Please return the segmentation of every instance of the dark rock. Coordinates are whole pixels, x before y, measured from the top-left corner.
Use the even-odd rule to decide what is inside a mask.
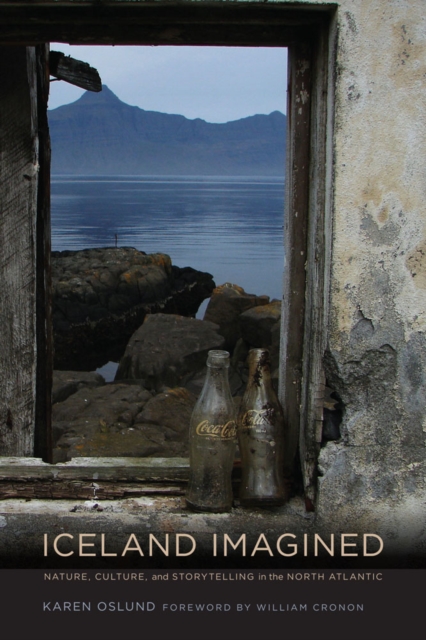
[[[53,315],[56,329],[67,330],[74,324],[90,321],[98,321],[112,313],[120,314],[142,302],[149,303],[165,297],[170,293],[171,262],[170,258],[162,254],[147,255],[132,248],[108,248],[104,249],[88,249],[77,251],[52,252],[52,272],[54,303]]]
[[[218,326],[210,322],[175,315],[159,313],[147,316],[143,325],[134,333],[129,342],[116,374],[116,380],[131,379],[143,379],[147,388],[159,391],[167,387],[183,386],[205,367],[208,350],[213,349],[222,349],[224,344],[224,338],[218,334]]]
[[[248,378],[248,368],[247,359],[250,348],[250,345],[244,340],[241,337],[237,342],[234,349],[231,361],[231,365],[233,369],[238,375],[241,381],[241,387],[238,392],[239,395],[243,395]]]
[[[99,374],[92,372],[60,371],[54,370],[53,375],[52,404],[63,402],[71,395],[75,393],[79,390],[86,387],[92,388],[105,385],[105,379]]]
[[[167,308],[172,312],[184,316],[195,316],[202,301],[210,297],[215,286],[211,274],[205,272],[201,272],[190,267],[186,267],[182,268],[172,265],[173,285],[173,297],[176,302],[174,308],[170,303]]]
[[[277,340],[276,333],[273,339],[273,331],[274,327],[279,326],[281,315],[281,302],[277,300],[265,305],[255,307],[245,312],[240,315],[240,324],[243,339],[253,348],[268,348]]]
[[[125,345],[132,334],[142,323],[147,313],[164,312],[185,315],[194,315],[202,301],[211,295],[214,285],[211,275],[187,267],[182,269],[171,265],[169,256],[162,254],[146,254],[129,247],[117,248],[89,249],[78,251],[52,252],[53,323],[55,347],[55,369],[94,369],[110,360],[118,360],[124,351]]]
[[[151,425],[155,425],[162,428],[165,432],[166,440],[183,442],[185,446],[184,451],[184,455],[188,454],[187,448],[190,418],[197,398],[185,388],[177,387],[172,389],[168,389],[149,400],[143,409],[136,417],[135,422],[137,426],[142,425],[145,430]]]
[[[235,367],[241,362],[246,362],[250,348],[250,345],[244,340],[241,337],[237,342],[234,349],[231,361],[231,364]]]
[[[184,457],[188,455],[188,442],[189,422],[195,399],[186,389],[172,389],[153,397],[151,393],[138,384],[113,383],[102,387],[81,389],[65,401],[53,406],[54,462],[69,460],[74,457],[86,456],[143,457],[149,456],[164,457]]]
[[[211,297],[204,316],[204,320],[216,323],[220,327],[219,332],[225,339],[225,349],[232,351],[236,343],[241,337],[241,330],[239,320],[240,314],[254,307],[269,304],[269,296],[258,296],[246,293],[243,288],[231,283],[226,283],[215,288]]]
[[[132,429],[134,420],[146,403],[152,397],[150,393],[139,385],[108,385],[102,387],[81,389],[64,401],[54,405],[52,412],[54,451],[54,461],[58,462],[78,456],[102,456],[151,455],[158,449],[139,432],[135,433]]]
[[[248,379],[248,371],[247,358],[249,350],[253,348],[266,348],[269,350],[271,367],[271,374],[273,386],[277,389],[278,387],[280,352],[280,347],[281,303],[277,300],[270,303],[256,306],[240,314],[238,320],[243,338],[238,339],[233,352],[231,360],[231,366],[241,380],[241,389],[236,392],[240,395],[244,392],[245,385]]]

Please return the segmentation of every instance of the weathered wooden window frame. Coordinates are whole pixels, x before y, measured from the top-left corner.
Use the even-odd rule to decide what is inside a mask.
[[[7,457],[0,459],[1,498],[24,494],[33,494],[55,497],[54,479],[70,483],[70,497],[86,497],[93,492],[93,482],[107,482],[109,498],[127,493],[123,487],[113,490],[113,483],[163,483],[137,492],[164,490],[167,482],[180,491],[189,471],[187,459],[75,459],[68,463],[51,465],[50,399],[52,359],[49,298],[50,258],[50,152],[46,114],[48,93],[47,42],[68,42],[76,44],[125,44],[281,46],[289,49],[288,118],[285,219],[285,261],[283,293],[281,364],[281,398],[290,430],[287,446],[286,475],[290,476],[299,446],[307,506],[315,501],[316,465],[322,429],[323,356],[326,339],[328,277],[331,244],[332,146],[333,51],[336,36],[333,24],[334,5],[305,5],[300,9],[286,3],[230,2],[225,1],[160,3],[112,1],[102,3],[40,0],[31,2],[19,1],[0,3],[0,45],[7,46],[8,64],[21,58],[7,73],[10,83],[19,82],[24,86],[22,59],[25,50],[27,70],[27,93],[34,98],[26,113],[32,158],[9,166],[3,179],[2,194],[3,237],[12,238],[12,252],[0,249],[0,278],[13,286],[1,294],[2,314],[10,304],[12,313],[17,314],[20,335],[10,335],[2,348],[0,382],[6,391],[0,399],[0,431]],[[13,260],[13,250],[20,246],[24,232],[31,263]],[[14,218],[16,203],[12,193],[15,188],[20,199],[20,215],[25,215],[24,230]],[[18,491],[13,482],[24,481],[27,491]],[[13,287],[24,295],[26,306],[15,296]],[[28,353],[28,336],[33,336],[33,353]],[[18,106],[2,102],[1,107],[12,110]],[[7,321],[18,324],[8,308]],[[23,351],[16,347],[21,339]]]

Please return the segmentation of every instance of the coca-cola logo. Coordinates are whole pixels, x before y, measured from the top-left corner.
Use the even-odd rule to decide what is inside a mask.
[[[236,423],[233,419],[224,424],[214,424],[210,423],[208,419],[206,419],[199,423],[196,428],[196,434],[200,436],[215,438],[226,440],[230,440],[236,438]]]
[[[253,428],[258,427],[263,425],[267,425],[271,424],[271,409],[267,409],[257,410],[253,409],[247,411],[244,415],[241,421],[242,428]]]

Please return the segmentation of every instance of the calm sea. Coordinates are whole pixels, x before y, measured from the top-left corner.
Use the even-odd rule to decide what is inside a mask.
[[[52,176],[52,249],[57,250],[114,246],[116,233],[119,246],[131,246],[148,253],[161,252],[170,255],[173,264],[181,267],[188,266],[211,273],[216,283],[232,282],[241,286],[248,292],[277,298],[281,296],[283,253],[283,225],[284,185],[282,179],[231,177],[158,177],[130,176],[106,177]]]

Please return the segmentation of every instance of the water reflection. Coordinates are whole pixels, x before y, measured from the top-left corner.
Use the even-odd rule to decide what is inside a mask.
[[[160,252],[169,254],[177,266],[188,266],[212,273],[217,284],[229,281],[239,284],[249,292],[277,298],[281,296],[281,278],[283,259],[282,229],[283,225],[284,191],[283,181],[277,178],[227,177],[212,178],[150,177],[79,177],[52,176],[52,250],[77,249],[91,247],[114,246],[116,234],[119,246],[132,246],[147,253]]]

